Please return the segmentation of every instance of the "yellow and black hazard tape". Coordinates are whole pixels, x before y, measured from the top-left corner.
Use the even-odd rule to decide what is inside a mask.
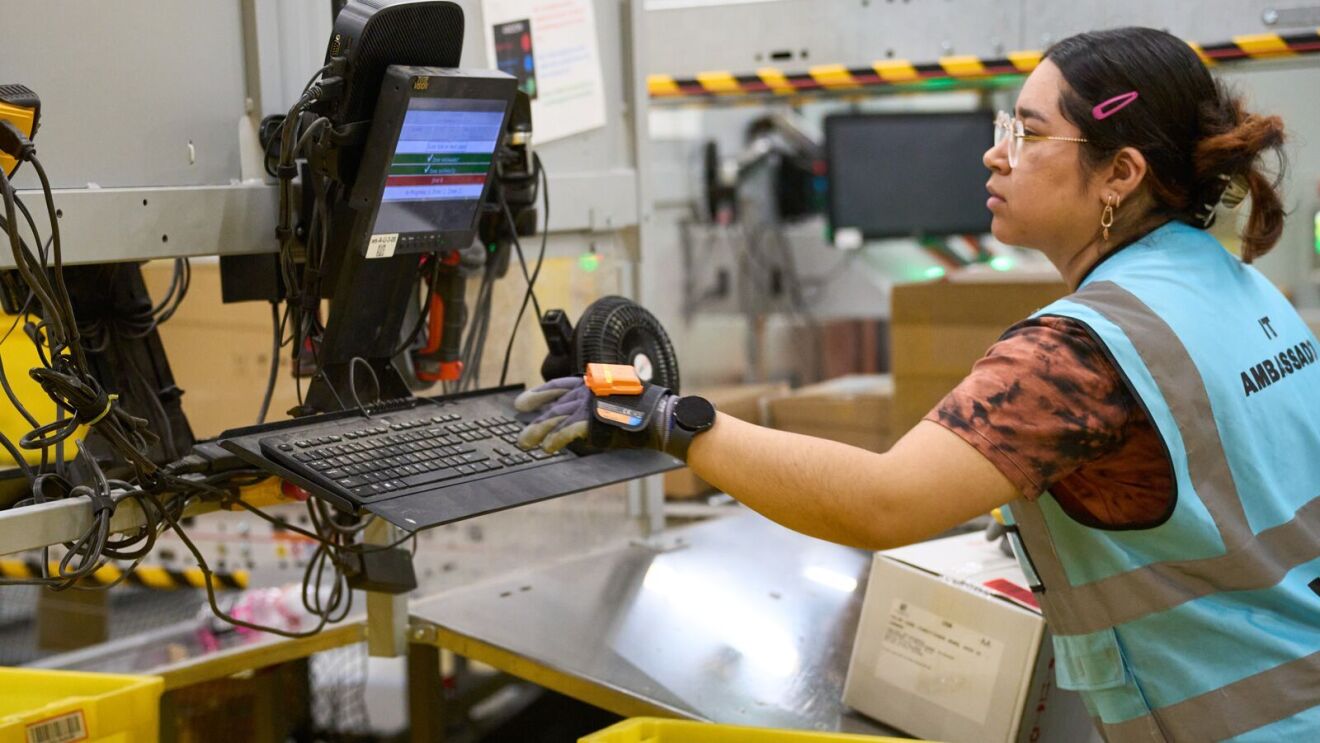
[[[766,67],[744,75],[723,71],[702,72],[690,79],[677,79],[669,75],[657,74],[648,76],[648,91],[652,99],[701,99],[712,100],[751,95],[771,95],[788,96],[823,92],[852,91],[889,86],[900,88],[934,80],[972,84],[1003,75],[1017,76],[1029,74],[1042,59],[1042,51],[1018,51],[997,59],[984,59],[974,56],[949,56],[930,63],[915,63],[901,59],[879,60],[868,67],[852,68],[842,65],[814,66],[804,73],[786,73],[776,68]],[[1263,34],[1236,36],[1230,41],[1209,46],[1188,42],[1207,65],[1245,60],[1276,58],[1320,52],[1320,29],[1291,35]]]
[[[139,566],[123,579],[125,583],[155,590],[173,590],[205,588],[205,578],[200,568],[194,567],[175,569],[156,566]],[[40,577],[40,560],[0,559],[0,578],[11,579],[27,579]],[[249,584],[249,573],[245,571],[212,572],[213,585],[218,590],[246,588]],[[106,564],[82,581],[82,585],[93,587],[113,584],[123,576],[123,571],[115,565]],[[53,561],[49,565],[49,573],[53,575],[58,572],[58,563]]]

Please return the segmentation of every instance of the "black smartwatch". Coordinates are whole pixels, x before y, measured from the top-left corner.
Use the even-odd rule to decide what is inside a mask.
[[[686,462],[687,452],[695,436],[713,427],[716,416],[715,406],[709,401],[699,396],[686,396],[677,399],[673,404],[669,428],[664,445],[664,451]]]

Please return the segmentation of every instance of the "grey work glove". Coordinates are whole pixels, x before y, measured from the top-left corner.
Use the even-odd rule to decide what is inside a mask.
[[[597,398],[586,385],[582,377],[575,376],[555,379],[537,388],[522,392],[513,403],[519,413],[539,413],[520,433],[517,444],[524,449],[539,447],[552,454],[577,441],[583,441],[596,449],[633,448],[651,448],[664,451],[669,440],[668,431],[672,418],[672,409],[677,397],[661,386],[647,385],[641,394]]]
[[[540,412],[538,416],[521,431],[517,444],[524,449],[541,448],[550,453],[557,452],[574,441],[587,438],[588,433],[592,395],[581,376],[558,378],[534,389],[524,391],[517,396],[514,402],[515,409],[522,413]]]

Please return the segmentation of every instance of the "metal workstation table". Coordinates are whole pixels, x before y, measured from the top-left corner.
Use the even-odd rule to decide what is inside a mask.
[[[410,697],[414,737],[443,722],[427,716],[442,714],[437,703],[439,647],[625,716],[664,716],[775,728],[901,735],[852,712],[841,701],[871,555],[797,534],[749,512],[665,533],[663,544],[626,544],[440,594],[411,605]]]

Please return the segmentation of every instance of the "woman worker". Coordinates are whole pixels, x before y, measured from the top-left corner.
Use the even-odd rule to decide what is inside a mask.
[[[1025,82],[1014,115],[999,114],[996,143],[985,155],[993,235],[1005,243],[1039,249],[1057,266],[1073,293],[1009,329],[950,394],[886,454],[760,427],[714,412],[708,402],[652,387],[634,398],[595,398],[580,378],[559,379],[521,396],[520,409],[542,411],[519,443],[556,449],[581,436],[612,446],[652,446],[685,459],[697,475],[766,516],[796,531],[844,544],[879,550],[922,540],[1008,503],[1022,561],[1055,636],[1058,685],[1081,692],[1102,733],[1110,740],[1320,740],[1320,369],[1317,340],[1283,296],[1247,262],[1271,249],[1281,233],[1283,213],[1276,187],[1260,168],[1264,154],[1278,154],[1284,138],[1280,119],[1246,113],[1185,42],[1157,30],[1129,28],[1073,36],[1054,45]],[[1251,197],[1239,261],[1206,232],[1217,203]],[[632,434],[616,428],[600,406],[626,403],[645,419],[645,430]]]

